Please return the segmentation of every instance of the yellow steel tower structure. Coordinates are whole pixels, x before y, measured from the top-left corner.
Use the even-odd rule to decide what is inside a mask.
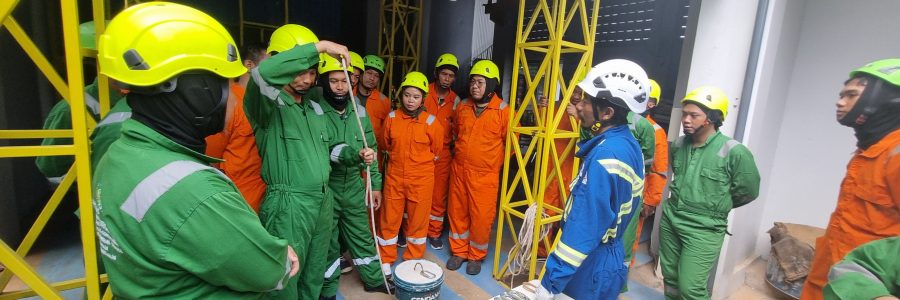
[[[592,61],[599,6],[599,0],[538,0],[534,1],[520,1],[519,7],[510,99],[522,99],[521,103],[510,101],[514,112],[506,144],[506,153],[494,257],[493,276],[504,285],[511,286],[516,282],[536,279],[540,267],[537,262],[539,246],[549,250],[556,244],[549,238],[540,239],[540,229],[559,222],[569,192],[568,183],[563,179],[572,175],[563,176],[562,166],[565,160],[574,160],[575,144],[579,136],[577,122],[564,111],[578,79],[572,74],[563,74],[562,69],[565,63],[577,69],[574,74],[580,74],[589,67]],[[538,213],[533,217],[534,230],[531,238],[518,235],[518,226],[528,219],[524,211],[534,205]],[[558,206],[545,203],[545,192],[552,184],[558,189],[561,202]],[[521,126],[524,116],[529,107],[534,111],[536,126]],[[534,138],[524,150],[518,146],[518,135],[530,135]],[[528,258],[522,265],[512,265],[513,257],[526,254]],[[513,281],[509,277],[519,272],[527,268],[527,277]],[[538,107],[539,94],[548,96],[550,100],[545,107]],[[533,175],[528,175],[526,168],[531,157],[535,157]],[[569,122],[575,130],[562,129],[560,125],[564,118],[569,118]],[[504,247],[504,234],[510,234],[514,245]],[[499,258],[505,249],[511,249],[508,258],[502,263]],[[514,193],[517,189],[524,190],[525,199],[515,198]],[[515,173],[510,173],[510,165],[514,161],[519,167]],[[557,142],[566,145],[559,148]],[[520,82],[520,74],[525,78]]]
[[[387,92],[389,97],[393,100],[395,85],[401,81],[404,74],[417,70],[421,44],[421,38],[423,18],[423,0],[383,0],[380,18],[380,27],[378,53],[386,61],[385,72],[379,90]]]
[[[61,0],[62,28],[65,47],[64,54],[67,78],[63,78],[12,15],[19,0],[2,0],[0,4],[0,27],[5,28],[48,80],[61,97],[68,100],[71,108],[73,130],[0,130],[0,139],[73,138],[74,143],[70,145],[42,146],[0,146],[0,158],[67,155],[74,155],[76,160],[16,250],[12,249],[6,242],[0,241],[0,263],[7,267],[0,276],[0,291],[4,291],[14,274],[30,289],[0,292],[0,299],[15,299],[39,295],[42,299],[63,299],[59,291],[85,287],[88,300],[100,299],[100,282],[106,282],[106,276],[98,274],[98,267],[94,228],[94,216],[92,207],[89,146],[88,137],[96,122],[86,114],[84,98],[84,80],[82,70],[82,56],[96,56],[96,52],[80,48],[77,0]],[[26,262],[25,258],[61,201],[76,179],[80,212],[80,229],[83,245],[85,277],[58,282],[48,282],[30,265]],[[93,12],[98,37],[105,28],[105,0],[93,0]],[[105,115],[109,109],[108,80],[101,75],[98,79],[100,86],[101,115]],[[110,299],[112,294],[107,291],[103,298]],[[0,72],[14,72],[14,70],[0,70]]]

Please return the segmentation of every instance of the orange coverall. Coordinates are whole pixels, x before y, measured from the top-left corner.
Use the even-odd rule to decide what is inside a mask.
[[[666,131],[649,116],[646,119],[652,124],[655,130],[655,147],[654,158],[650,168],[650,172],[645,172],[645,181],[643,197],[644,205],[657,207],[661,203],[663,191],[667,181],[668,161],[668,144]],[[632,253],[637,253],[642,229],[646,218],[638,213],[639,217],[636,230],[636,236],[633,247]],[[632,256],[632,260],[631,265],[634,265],[636,256]]]
[[[452,255],[474,261],[483,260],[486,255],[492,226],[496,214],[500,175],[504,158],[505,144],[510,118],[510,111],[507,104],[495,94],[479,117],[475,115],[475,103],[470,99],[463,100],[455,109],[453,121],[453,132],[456,137],[455,146],[455,153],[451,166],[450,194],[448,204],[448,215],[450,222],[450,242]]]
[[[816,240],[815,253],[807,279],[801,294],[801,300],[823,299],[822,289],[828,281],[828,274],[832,266],[855,248],[867,242],[900,235],[900,130],[896,130],[865,150],[859,149],[848,164],[847,173],[841,185],[837,206],[830,219],[825,235]]]
[[[206,137],[207,146],[206,155],[226,160],[218,166],[235,184],[249,205],[258,213],[262,199],[266,191],[267,186],[260,176],[261,168],[261,161],[252,128],[244,112],[243,103],[244,88],[232,82],[230,89],[234,97],[228,99],[236,101],[233,106],[233,110],[226,122],[225,131]]]
[[[436,117],[423,111],[414,119],[403,112],[391,111],[384,123],[384,137],[379,142],[379,146],[387,150],[391,160],[388,167],[384,187],[384,200],[378,212],[378,243],[381,253],[382,263],[390,264],[397,260],[397,248],[398,235],[404,213],[408,215],[404,225],[408,247],[403,256],[405,260],[422,258],[424,254],[432,198],[434,166],[443,145],[443,131]]]
[[[382,94],[377,90],[373,90],[367,98],[364,105],[371,121],[374,133],[379,143],[378,146],[381,150],[382,146],[379,142],[382,140],[383,124],[388,115],[392,111],[391,102],[389,98]],[[379,165],[379,169],[384,175],[384,165],[386,161],[384,154],[380,152],[377,160]]]
[[[563,195],[559,187],[558,176],[554,175],[549,181],[544,196],[544,203],[563,209],[562,203]],[[573,146],[566,157],[560,161],[560,169],[562,170],[563,186],[568,192],[568,187],[572,180],[572,176],[576,147]],[[561,120],[558,127],[559,130],[564,130],[571,131],[573,128],[568,114],[565,114]],[[565,139],[556,139],[554,142],[557,150],[560,155],[564,152],[570,141]],[[543,243],[539,243],[538,254],[539,257],[546,257],[548,253],[545,248]],[[556,229],[550,231],[548,238],[551,242],[555,239]],[[548,162],[548,175],[552,172],[554,161]],[[551,216],[558,215],[555,211],[548,209],[544,212]],[[565,107],[560,107],[560,109],[565,109]]]
[[[428,237],[435,238],[440,238],[445,216],[449,189],[450,163],[452,159],[450,145],[452,141],[451,132],[451,119],[453,112],[454,103],[462,101],[451,89],[440,104],[435,84],[431,82],[427,96],[424,101],[425,108],[428,113],[436,116],[442,127],[444,135],[443,143],[443,147],[439,155],[439,159],[435,162],[434,185],[428,233]]]

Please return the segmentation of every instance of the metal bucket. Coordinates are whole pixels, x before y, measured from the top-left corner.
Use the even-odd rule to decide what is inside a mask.
[[[400,300],[435,300],[440,299],[440,291],[443,280],[443,271],[441,267],[434,263],[426,260],[409,260],[400,264],[395,268],[394,275],[394,282],[397,288],[395,297]]]

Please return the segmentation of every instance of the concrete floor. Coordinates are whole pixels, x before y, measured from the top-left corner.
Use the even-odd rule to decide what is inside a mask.
[[[80,244],[77,231],[60,234],[43,239],[27,259],[43,276],[52,281],[58,281],[82,277],[84,273]],[[473,276],[465,274],[464,267],[456,271],[444,270],[444,284],[441,289],[441,299],[486,299],[504,292],[505,288],[496,282],[490,274],[494,258],[493,251],[489,251],[489,255],[484,263],[481,274]],[[663,286],[661,278],[656,277],[651,257],[647,255],[647,243],[642,243],[636,256],[636,264],[629,276],[629,291],[621,295],[618,299],[663,299]],[[745,285],[725,299],[730,300],[757,299],[764,300],[790,300],[765,282],[765,261],[759,259],[749,267]],[[341,277],[338,299],[364,299],[369,300],[392,299],[389,295],[378,293],[365,293],[355,269]],[[437,264],[443,268],[446,261],[449,257],[449,251],[446,246],[443,250],[428,249],[424,258]],[[81,299],[83,294],[81,288],[62,292],[65,299]],[[16,278],[14,278],[5,290],[18,290],[26,287]]]

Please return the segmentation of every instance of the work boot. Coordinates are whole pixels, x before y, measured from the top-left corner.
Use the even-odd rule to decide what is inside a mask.
[[[445,267],[449,270],[456,270],[460,268],[462,263],[467,260],[457,256],[452,256],[447,262]]]
[[[353,266],[352,261],[347,259],[341,256],[340,261],[341,274],[345,274],[350,272],[353,270]]]
[[[376,293],[374,292],[389,294],[394,294],[396,288],[392,280],[388,280],[388,285],[386,286],[383,284],[376,286],[372,287],[368,286],[364,286],[364,290],[367,292],[372,293]],[[389,274],[388,277],[392,277]]]
[[[443,243],[440,237],[434,238],[428,237],[429,244],[432,249],[439,250],[443,248]]]
[[[466,273],[469,275],[475,275],[480,274],[482,261],[481,260],[475,261],[471,261],[470,259],[467,264]]]

